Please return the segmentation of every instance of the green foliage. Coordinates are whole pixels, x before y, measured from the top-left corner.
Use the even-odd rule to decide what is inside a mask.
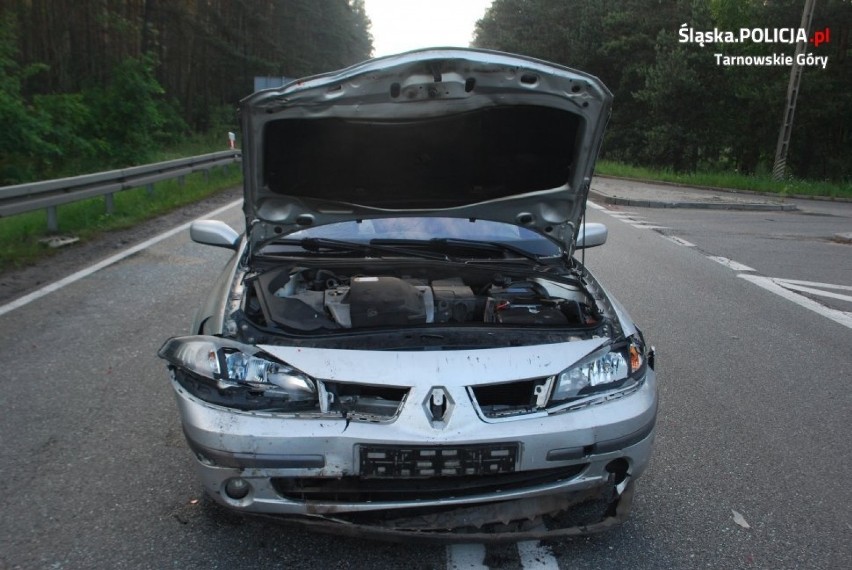
[[[238,118],[238,114],[236,105],[220,105],[209,109],[209,128],[206,130],[212,138],[223,145],[222,148],[227,147],[227,132],[239,133],[240,129]]]
[[[591,2],[584,0],[495,0],[476,28],[475,46],[528,54],[587,71],[601,78],[616,97],[604,147],[605,158],[682,172],[723,169],[747,173],[771,170],[790,72],[787,66],[763,67],[718,65],[714,54],[751,56],[783,53],[792,56],[796,46],[769,42],[709,43],[704,46],[681,42],[678,34],[683,23],[697,31],[728,30],[738,35],[740,28],[798,28],[802,12],[802,0],[631,0]],[[852,59],[849,55],[848,39],[852,33],[852,11],[847,0],[817,1],[812,30],[831,29],[832,42],[816,48],[809,45],[808,52],[830,56],[828,69],[808,68],[804,69],[787,165],[796,177],[848,181],[852,176],[852,111]]]
[[[644,116],[643,125],[647,143],[642,155],[646,162],[659,166],[671,165],[675,170],[687,170],[696,164],[703,142],[703,131],[694,127],[702,125],[705,115],[702,108],[693,104],[702,91],[696,70],[691,66],[686,50],[677,49],[659,54],[655,64],[647,69],[646,84],[636,95],[637,100],[647,103],[650,113]]]
[[[151,56],[125,60],[113,69],[112,78],[104,88],[89,89],[86,94],[97,120],[90,124],[92,132],[108,162],[115,165],[122,165],[146,162],[160,143],[176,141],[188,131],[187,127],[170,106],[162,100],[163,89],[154,77],[154,62]]]
[[[42,153],[40,162],[44,171],[53,172],[61,168],[73,165],[80,167],[97,158],[99,145],[92,135],[90,128],[93,122],[92,109],[82,93],[66,94],[36,95],[33,99],[33,108],[43,123],[50,127],[44,130],[43,138],[50,146],[52,153]]]
[[[703,170],[688,173],[678,172],[668,168],[658,169],[630,165],[601,159],[597,164],[596,170],[597,174],[633,179],[670,182],[689,186],[741,190],[787,196],[818,196],[835,198],[852,199],[852,183],[834,183],[795,179],[773,180],[768,173],[748,175],[736,172]]]
[[[13,20],[8,14],[0,18],[0,125],[4,125],[0,132],[0,184],[8,184],[32,176],[38,166],[34,156],[50,154],[56,150],[44,138],[46,126],[39,116],[28,105],[21,92],[22,80],[34,70],[17,64],[17,36]]]
[[[106,214],[103,198],[94,198],[61,206],[57,209],[61,231],[86,241],[109,231],[130,227],[144,220],[149,219],[223,190],[239,185],[241,180],[239,165],[232,165],[225,169],[220,168],[212,170],[208,179],[202,172],[187,176],[184,186],[174,180],[157,183],[153,195],[149,195],[144,187],[116,193],[114,199],[115,213]],[[48,235],[45,210],[41,210],[6,218],[0,218],[0,272],[22,266],[56,252],[39,243],[39,239]]]
[[[363,0],[243,0],[236,2],[105,0],[82,2],[75,0],[4,0],[0,5],[0,116],[4,128],[0,133],[0,186],[150,162],[164,145],[171,147],[190,135],[213,131],[226,147],[227,131],[238,131],[235,110],[239,100],[252,92],[254,75],[301,76],[337,69],[368,58],[373,47]]]
[[[104,86],[95,86],[78,93],[35,94],[29,101],[24,97],[22,86],[27,78],[45,72],[45,66],[38,64],[22,67],[17,62],[15,21],[7,15],[0,20],[0,122],[5,126],[0,131],[0,184],[7,185],[49,178],[53,176],[139,164],[148,161],[159,144],[174,142],[187,134],[188,129],[173,107],[163,100],[163,90],[154,76],[154,60],[150,56],[126,59],[114,68],[110,82]]]

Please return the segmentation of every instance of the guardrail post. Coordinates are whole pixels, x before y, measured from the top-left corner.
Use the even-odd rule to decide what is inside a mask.
[[[185,176],[180,176],[177,178],[179,186],[183,187],[185,183]]]
[[[108,214],[114,214],[114,194],[109,193],[104,195],[105,200],[106,212]]]
[[[58,232],[58,225],[57,206],[49,206],[47,209],[47,224],[49,232]]]
[[[146,185],[146,192],[149,196],[153,196],[154,192],[154,183],[150,183]]]
[[[206,169],[203,171],[205,184],[209,183],[210,175],[210,169]]]

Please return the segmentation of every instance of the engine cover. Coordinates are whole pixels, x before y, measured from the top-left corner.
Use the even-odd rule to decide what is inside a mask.
[[[423,294],[418,288],[396,277],[378,276],[374,277],[356,277],[352,279],[349,294],[349,302],[352,328],[365,327],[422,324],[427,322],[427,312]]]

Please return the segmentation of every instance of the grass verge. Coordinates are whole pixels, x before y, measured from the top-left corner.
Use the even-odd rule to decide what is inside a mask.
[[[119,192],[114,195],[114,213],[106,214],[104,198],[94,198],[57,207],[60,235],[72,235],[84,241],[112,230],[124,229],[226,189],[240,184],[242,177],[239,163],[223,168],[211,169],[208,180],[202,172],[187,176],[182,186],[176,179],[155,183],[153,194],[149,195],[144,187]],[[39,243],[39,239],[48,235],[46,211],[40,210],[0,219],[0,272],[26,265],[53,254],[57,251]]]
[[[227,132],[219,134],[205,134],[187,138],[178,145],[173,145],[155,152],[153,157],[144,163],[146,164],[200,155],[209,153],[229,150],[227,139]]]
[[[773,180],[767,175],[746,175],[728,172],[711,172],[677,173],[670,170],[658,170],[642,167],[637,167],[611,161],[602,160],[597,162],[596,170],[598,174],[652,181],[660,181],[676,183],[691,186],[699,186],[777,194],[783,196],[797,195],[842,198],[852,198],[852,183],[836,183],[789,179],[778,181]]]

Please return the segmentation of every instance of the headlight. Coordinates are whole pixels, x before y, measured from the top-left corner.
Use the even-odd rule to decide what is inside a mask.
[[[225,352],[224,358],[226,363],[227,379],[262,389],[268,389],[271,384],[290,396],[290,399],[299,401],[316,400],[317,394],[315,383],[309,377],[284,364],[255,356],[250,356],[242,352]]]
[[[277,360],[254,347],[216,337],[196,336],[174,338],[167,341],[157,354],[170,363],[176,372],[176,379],[193,394],[209,402],[246,409],[290,408],[294,406],[313,405],[318,403],[316,382],[307,375]]]
[[[645,364],[644,347],[640,339],[632,336],[627,345],[622,348],[607,346],[600,350],[596,351],[557,375],[550,402],[558,402],[572,399],[600,391],[619,387],[631,380],[637,379]]]

